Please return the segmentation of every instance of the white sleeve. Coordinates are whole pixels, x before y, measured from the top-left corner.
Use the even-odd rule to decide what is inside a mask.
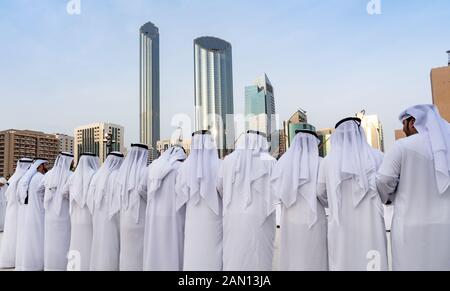
[[[217,190],[221,198],[223,198],[223,175],[225,163],[222,161],[220,164],[218,171],[217,179],[216,184]]]
[[[317,195],[318,199],[322,205],[326,208],[328,208],[327,192],[326,183],[326,161],[324,158],[320,163],[317,184]]]
[[[389,202],[393,202],[399,181],[401,168],[402,158],[402,148],[398,142],[385,156],[380,168],[377,174],[376,181],[377,189],[382,200],[386,204]]]

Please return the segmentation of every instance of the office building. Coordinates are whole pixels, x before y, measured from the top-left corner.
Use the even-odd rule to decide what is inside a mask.
[[[96,123],[78,127],[74,130],[74,150],[75,162],[77,162],[81,154],[85,152],[93,153],[99,157],[102,163],[105,160],[108,154],[113,151],[124,151],[124,128],[119,125],[108,123]]]
[[[71,136],[64,134],[55,134],[55,137],[58,139],[59,143],[59,151],[61,152],[72,153],[73,155],[74,145],[74,138]]]
[[[140,142],[149,146],[149,147],[156,148],[156,143],[160,138],[160,75],[159,52],[159,30],[153,23],[149,22],[140,28]]]
[[[0,176],[8,178],[14,173],[18,160],[25,157],[34,159],[35,158],[41,158],[49,161],[49,167],[51,168],[59,153],[59,142],[55,135],[36,131],[26,130],[19,130],[12,129],[0,132]]]
[[[222,157],[234,148],[235,137],[233,115],[234,114],[233,91],[232,56],[232,47],[230,43],[215,37],[201,37],[194,40],[194,50],[195,112],[195,126],[196,130],[210,130],[215,140],[221,156]]]

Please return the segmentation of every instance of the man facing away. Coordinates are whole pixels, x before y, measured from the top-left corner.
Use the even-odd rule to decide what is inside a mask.
[[[387,153],[377,176],[377,188],[384,203],[392,202],[395,208],[391,231],[392,239],[393,270],[420,270],[424,271],[433,270],[450,270],[450,127],[449,123],[441,117],[436,107],[432,105],[418,105],[408,109],[401,114],[400,119],[403,123],[403,129],[407,137],[396,142],[393,148]]]

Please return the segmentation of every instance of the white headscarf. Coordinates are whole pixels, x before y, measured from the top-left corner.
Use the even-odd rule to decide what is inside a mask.
[[[206,134],[194,134],[190,155],[179,169],[179,173],[177,179],[177,209],[179,209],[192,198],[196,204],[200,203],[200,199],[204,199],[209,208],[217,215],[219,215],[219,199],[217,193],[216,183],[217,179],[218,169],[220,162],[217,149],[213,138],[210,133]]]
[[[99,158],[90,153],[86,153],[81,155],[80,159],[77,165],[77,167],[69,182],[69,187],[71,207],[70,209],[72,209],[73,202],[76,202],[80,208],[84,208],[87,204],[89,192],[89,187],[93,176],[99,168],[100,164]]]
[[[5,194],[7,201],[13,201],[11,200],[16,199],[18,200],[17,194],[18,184],[20,180],[25,174],[32,164],[34,160],[26,158],[21,158],[17,163],[16,169],[15,172],[10,178],[8,182],[9,185],[6,193]]]
[[[33,177],[37,172],[37,169],[43,164],[49,163],[47,162],[49,161],[39,159],[34,161],[34,162],[29,168],[22,178],[19,183],[18,196],[19,194],[19,201],[22,205],[25,204],[26,199],[28,196],[28,191],[30,183]]]
[[[309,219],[309,228],[313,227],[317,220],[317,180],[319,164],[319,152],[318,147],[319,143],[319,139],[311,133],[301,133],[296,134],[292,145],[277,163],[273,171],[272,178],[272,182],[273,190],[279,192],[281,201],[286,208],[290,208],[297,200],[300,193],[306,201],[313,215]]]
[[[415,118],[414,126],[420,134],[425,136],[428,142],[430,153],[434,161],[434,165],[435,169],[437,186],[440,194],[445,193],[450,185],[450,124],[440,116],[438,109],[433,105],[418,105],[407,109],[401,113],[400,118],[401,121],[411,116]]]
[[[112,172],[119,169],[123,161],[123,155],[119,152],[111,152],[103,164],[97,172],[93,177],[90,186],[88,198],[88,208],[92,210],[100,208],[103,199],[106,193],[109,178]]]
[[[271,170],[271,165],[266,161],[275,161],[268,153],[269,145],[265,136],[250,131],[238,140],[236,150],[227,157],[234,160],[230,166],[232,167],[232,174],[226,177],[231,179],[231,181],[224,181],[226,185],[235,184],[239,190],[239,193],[234,193],[230,186],[228,192],[224,193],[224,208],[227,208],[230,204],[234,195],[243,195],[246,202],[244,206],[246,210],[252,203],[252,186],[256,181],[269,174]],[[271,196],[271,192],[269,189],[267,198],[265,197],[267,205],[267,216],[271,214],[275,209],[275,199]]]
[[[186,154],[182,148],[178,146],[170,148],[163,153],[160,158],[156,160],[149,166],[148,173],[148,200],[153,199],[153,194],[160,188],[161,184],[164,179],[171,171],[175,169],[177,163],[186,159]]]
[[[339,224],[339,212],[341,200],[341,183],[346,180],[354,179],[360,188],[355,190],[352,194],[353,206],[357,207],[367,194],[371,191],[376,194],[376,187],[375,180],[377,168],[377,163],[374,151],[367,142],[365,133],[363,129],[357,121],[353,120],[349,120],[340,124],[331,137],[331,150],[329,156],[331,166],[333,171],[332,184],[335,188],[330,190],[330,194],[335,195],[334,204],[333,206],[336,212],[333,219]]]
[[[63,193],[62,193],[64,185],[66,184],[71,174],[70,168],[73,161],[73,155],[68,153],[61,153],[56,159],[54,167],[45,175],[44,180],[45,191],[44,200],[44,207],[48,212],[49,208],[49,202],[53,199],[56,206],[55,211],[56,211],[56,215],[60,215],[63,198]]]
[[[148,158],[148,149],[145,145],[133,144],[131,150],[123,162],[117,175],[117,184],[120,202],[118,201],[113,204],[113,208],[121,208],[124,210],[132,209],[134,218],[137,224],[139,221],[140,196],[139,191],[140,181],[142,174],[146,169]],[[112,209],[115,211],[119,209]]]

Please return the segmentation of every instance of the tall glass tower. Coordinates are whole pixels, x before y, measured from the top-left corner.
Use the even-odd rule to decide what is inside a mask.
[[[159,30],[153,23],[149,22],[140,28],[140,142],[156,150],[156,144],[160,137],[160,87],[159,64]]]
[[[272,84],[265,73],[259,79],[258,77],[253,86],[247,86],[245,89],[245,110],[247,117],[247,129],[256,130],[265,132],[270,140],[270,135],[277,130],[276,125],[274,92]]]
[[[194,56],[195,70],[194,74],[195,82],[195,124],[196,130],[210,130],[216,141],[221,156],[223,156],[230,150],[234,148],[234,123],[230,117],[227,123],[227,115],[234,115],[233,90],[232,59],[232,47],[230,43],[215,37],[201,37],[194,40]]]

